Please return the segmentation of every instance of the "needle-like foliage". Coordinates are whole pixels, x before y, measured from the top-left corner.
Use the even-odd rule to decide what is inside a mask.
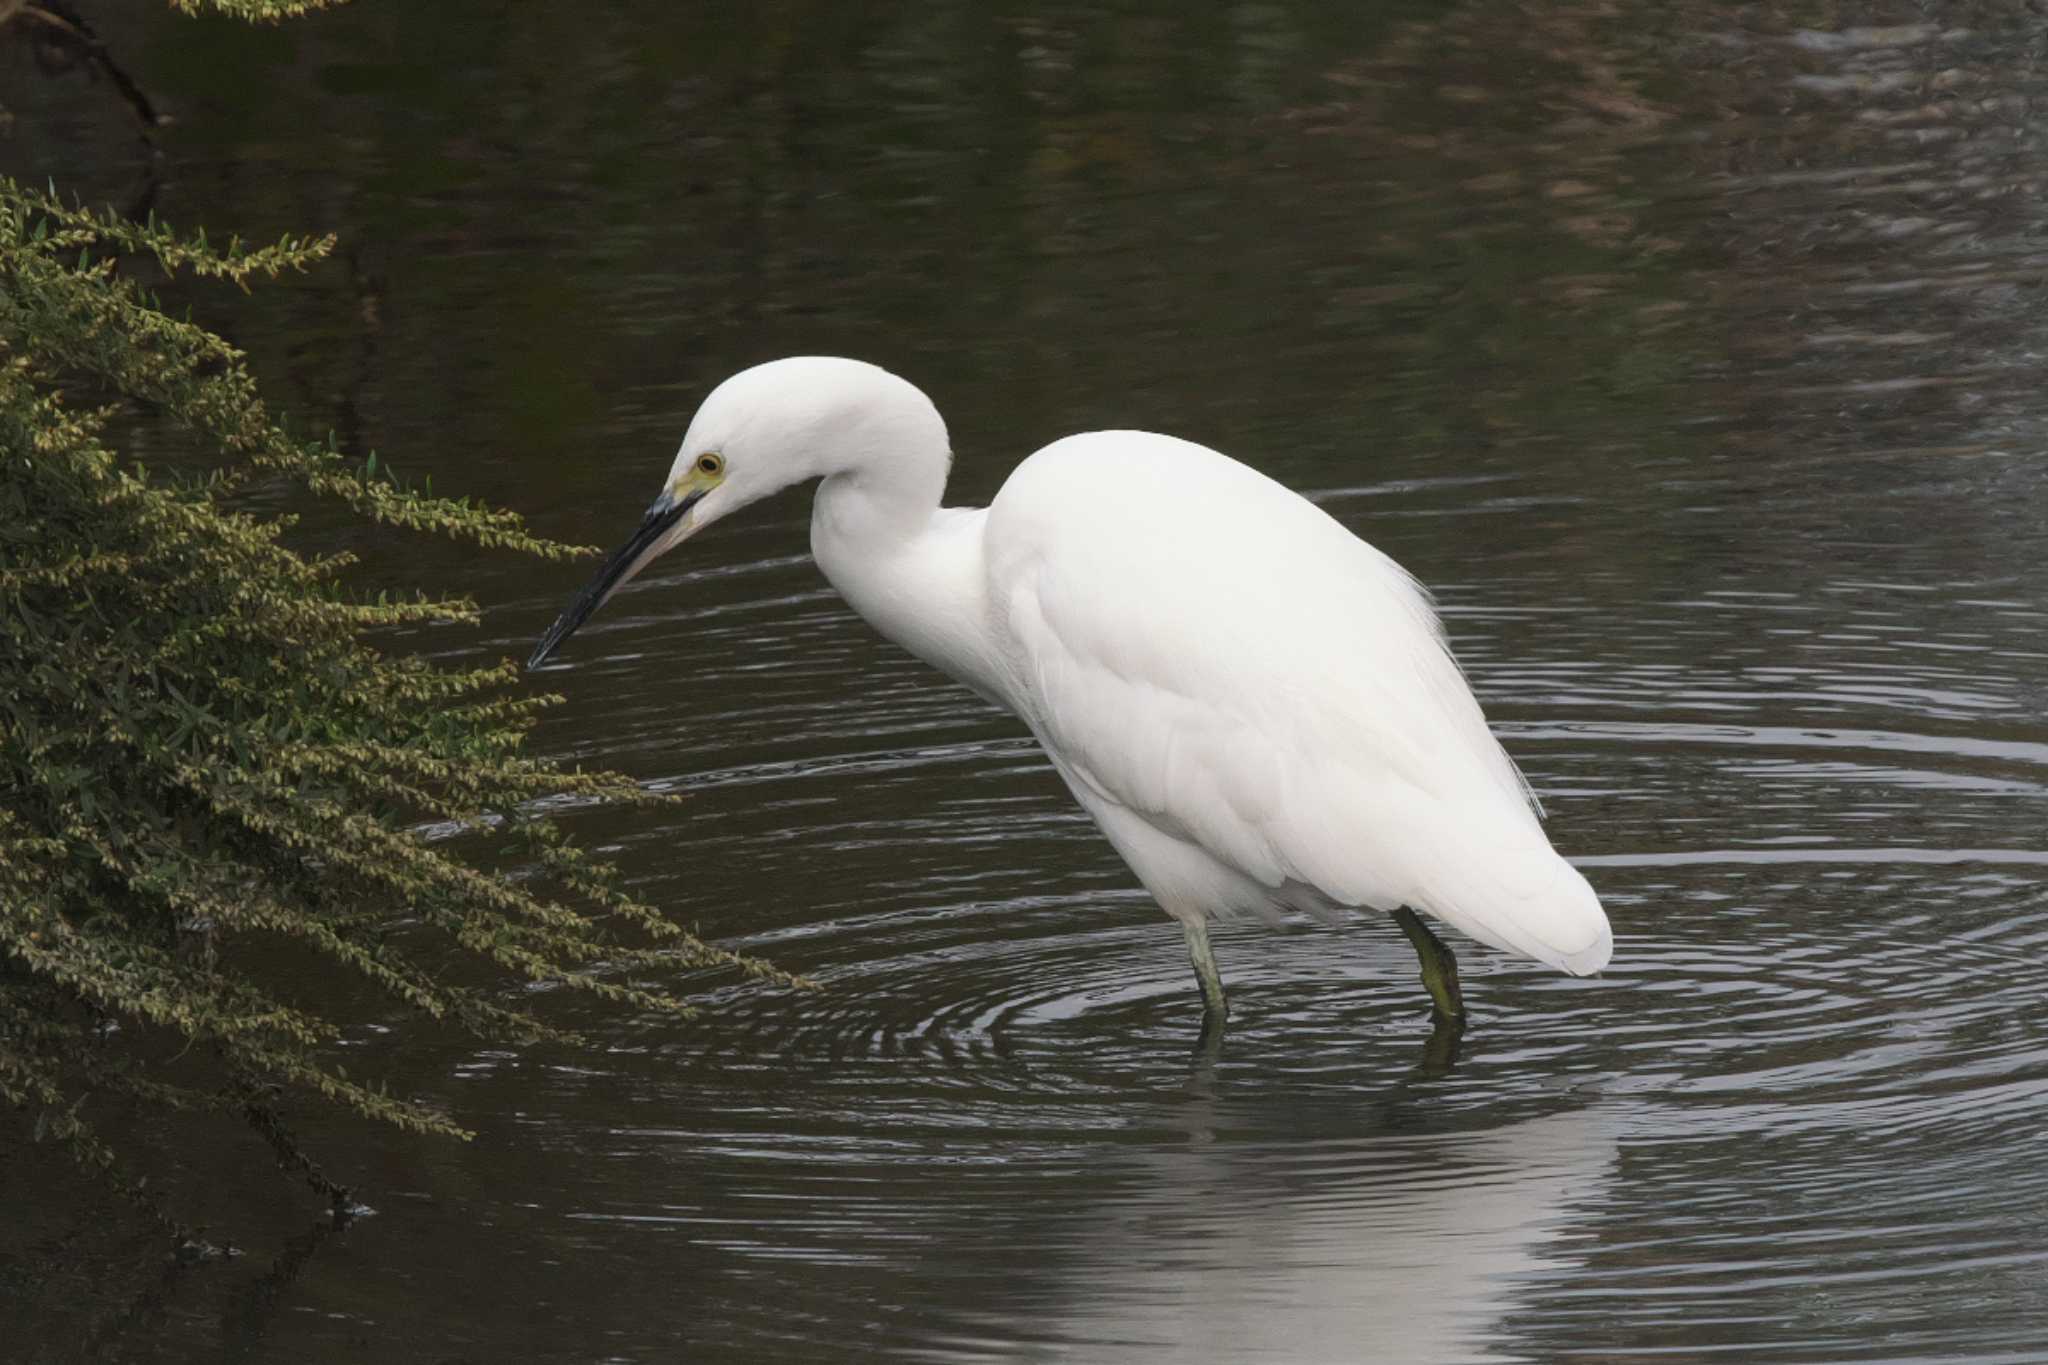
[[[295,439],[267,411],[240,352],[201,326],[172,317],[134,281],[140,269],[249,284],[320,260],[329,239],[217,248],[152,222],[136,225],[0,181],[0,1096],[38,1113],[38,1128],[124,1180],[93,1118],[125,1100],[221,1110],[254,1121],[315,1184],[342,1197],[293,1147],[279,1120],[278,1097],[307,1092],[414,1131],[460,1133],[455,1118],[347,1075],[328,1046],[344,1026],[265,968],[295,945],[415,1008],[487,1038],[532,1041],[563,1034],[474,973],[449,979],[464,954],[530,980],[560,983],[635,1008],[682,1013],[682,1000],[634,979],[717,963],[765,976],[771,969],[711,948],[619,889],[613,876],[531,812],[542,799],[653,800],[621,776],[570,772],[523,752],[522,742],[545,698],[508,693],[515,666],[454,669],[378,645],[410,623],[475,619],[466,601],[357,599],[346,588],[347,557],[305,558],[280,542],[289,520],[235,509],[239,488],[286,479],[381,523],[549,557],[577,552],[532,536],[512,514],[402,488],[323,444]],[[174,480],[122,463],[106,434],[122,403],[183,427],[222,467],[208,480]],[[67,392],[92,392],[108,406],[81,408]]]
[[[348,0],[169,0],[173,8],[191,14],[217,13],[254,22],[274,22],[324,9],[334,8]]]

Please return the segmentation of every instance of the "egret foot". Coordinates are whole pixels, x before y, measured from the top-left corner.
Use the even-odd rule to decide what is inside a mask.
[[[1424,1048],[1421,1062],[1417,1069],[1419,1075],[1427,1079],[1437,1079],[1450,1074],[1459,1059],[1466,1022],[1464,1016],[1448,1016],[1438,1013],[1433,1015],[1431,1035]]]
[[[1392,911],[1393,917],[1416,950],[1420,960],[1422,980],[1433,1001],[1435,1013],[1439,1019],[1463,1022],[1466,1017],[1457,975],[1455,958],[1452,952],[1411,909],[1404,906]]]
[[[1221,1060],[1227,1015],[1220,1012],[1205,1009],[1197,1039],[1191,1054],[1191,1061],[1198,1070],[1212,1068]]]
[[[1198,979],[1204,1003],[1202,1034],[1206,1040],[1212,1033],[1219,1039],[1228,1014],[1228,1007],[1218,969],[1209,943],[1205,920],[1182,922],[1190,959]]]

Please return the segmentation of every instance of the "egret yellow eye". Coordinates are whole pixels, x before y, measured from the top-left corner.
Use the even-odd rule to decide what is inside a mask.
[[[702,454],[695,462],[696,470],[701,474],[707,476],[717,476],[723,472],[725,461],[720,454],[713,452]]]

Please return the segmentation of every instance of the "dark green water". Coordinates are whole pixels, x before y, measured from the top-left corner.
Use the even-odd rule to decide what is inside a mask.
[[[1408,948],[1386,925],[1218,936],[1237,1017],[1221,1064],[1190,1069],[1197,1003],[1179,942],[1012,722],[869,635],[810,567],[801,495],[718,527],[618,597],[543,680],[568,695],[540,743],[693,795],[674,812],[567,816],[675,915],[824,982],[818,995],[717,995],[697,1026],[591,1015],[588,1051],[487,1052],[392,1018],[350,1040],[351,1067],[443,1104],[481,1134],[473,1145],[425,1144],[308,1117],[305,1126],[377,1212],[335,1234],[244,1145],[216,1137],[171,1177],[248,1255],[167,1275],[153,1245],[85,1224],[27,1157],[0,1168],[0,1332],[26,1360],[1991,1361],[2048,1359],[2048,402],[2048,26],[2026,2],[939,5],[359,5],[273,33],[155,17],[105,27],[176,122],[154,190],[110,94],[4,53],[8,166],[225,232],[340,231],[341,265],[251,299],[201,297],[302,420],[581,542],[615,542],[652,496],[697,398],[732,369],[786,352],[863,355],[924,385],[952,424],[956,501],[983,501],[1031,448],[1089,426],[1152,426],[1216,445],[1307,491],[1437,589],[1475,687],[1615,921],[1615,965],[1595,982],[1464,949],[1473,1032],[1450,1075],[1422,1074],[1426,1019]],[[489,608],[484,632],[427,640],[451,654],[522,657],[582,572],[368,537],[368,579],[468,591]]]

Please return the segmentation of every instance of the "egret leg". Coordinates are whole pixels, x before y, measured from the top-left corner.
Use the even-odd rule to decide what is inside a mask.
[[[1213,1032],[1219,1035],[1228,1014],[1228,1007],[1219,972],[1209,941],[1205,922],[1200,920],[1182,922],[1191,964],[1196,972],[1204,1003],[1203,1032],[1205,1038]]]
[[[1450,1074],[1459,1059],[1466,1021],[1463,1016],[1448,1016],[1438,1013],[1432,1016],[1432,1032],[1423,1052],[1423,1059],[1417,1071],[1425,1079],[1438,1079]]]
[[[1463,1021],[1465,1014],[1453,953],[1412,910],[1404,906],[1393,911],[1393,917],[1416,950],[1420,960],[1422,980],[1432,999],[1436,1015],[1441,1019]]]

